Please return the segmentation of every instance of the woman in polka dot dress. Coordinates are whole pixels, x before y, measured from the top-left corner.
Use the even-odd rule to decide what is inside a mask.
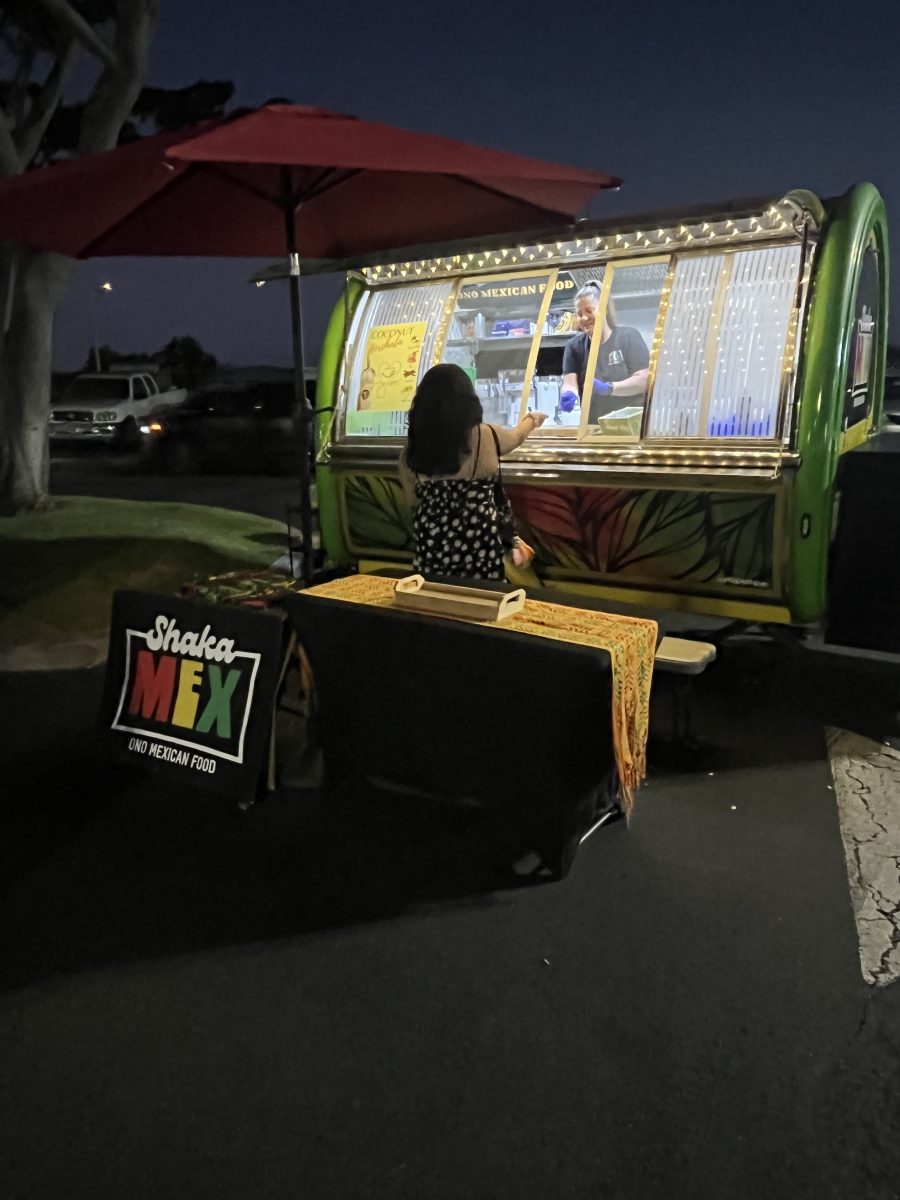
[[[407,443],[400,460],[400,475],[407,495],[414,504],[414,529],[416,548],[414,570],[427,578],[444,577],[477,580],[502,580],[504,550],[495,487],[500,466],[498,458],[519,446],[546,418],[542,412],[529,413],[513,430],[484,424],[481,404],[468,375],[455,364],[440,364],[424,375],[411,405]]]

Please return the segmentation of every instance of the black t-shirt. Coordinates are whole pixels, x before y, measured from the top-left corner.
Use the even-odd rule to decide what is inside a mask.
[[[649,351],[643,338],[636,328],[625,326],[618,326],[611,330],[610,337],[601,343],[595,368],[595,377],[610,383],[619,382],[628,378],[636,372],[649,366]],[[563,375],[575,373],[579,383],[579,393],[583,392],[587,364],[591,341],[587,334],[579,333],[567,341],[563,357]],[[595,421],[606,412],[638,399],[616,397],[614,404],[611,397],[597,397],[591,407],[590,420]],[[594,412],[599,407],[602,411]]]

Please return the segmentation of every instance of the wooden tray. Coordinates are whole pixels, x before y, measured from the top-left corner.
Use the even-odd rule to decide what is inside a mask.
[[[394,592],[394,604],[398,607],[412,611],[482,622],[496,622],[501,621],[522,610],[526,599],[524,590],[520,588],[506,593],[484,589],[426,582],[421,575],[413,575],[397,581]]]

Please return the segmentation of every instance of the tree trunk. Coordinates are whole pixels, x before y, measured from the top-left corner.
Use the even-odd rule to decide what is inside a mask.
[[[15,290],[16,274],[19,255],[19,248],[15,243],[3,242],[0,246],[0,346],[8,331],[12,310],[12,304]]]
[[[0,517],[43,506],[46,502],[49,472],[47,425],[50,408],[53,316],[74,270],[75,261],[59,254],[22,252],[0,263],[0,303],[7,297],[2,319],[8,318],[0,363]],[[156,20],[158,0],[117,0],[114,47],[100,55],[106,65],[86,102],[80,130],[78,154],[94,153],[113,148],[146,78],[148,57]],[[56,106],[62,84],[72,60],[72,47],[68,45],[47,80],[48,92],[35,114],[35,127],[40,133]],[[43,5],[94,48],[94,38],[68,0],[51,0]],[[13,175],[17,153],[9,127],[0,110],[0,175]]]
[[[0,367],[0,515],[7,516],[41,507],[46,503],[49,471],[47,425],[50,409],[50,395],[53,319],[56,308],[74,270],[75,262],[65,256],[44,253],[22,260],[13,299],[9,330]]]

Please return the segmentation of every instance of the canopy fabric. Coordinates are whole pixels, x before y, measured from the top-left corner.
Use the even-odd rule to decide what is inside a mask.
[[[77,257],[170,255],[267,257],[285,254],[285,213],[293,211],[298,255],[311,259],[345,259],[383,249],[540,228],[573,220],[597,190],[618,186],[619,180],[603,173],[559,165],[307,107],[274,104],[174,133],[143,139],[108,152],[38,169],[0,185],[0,238]]]

